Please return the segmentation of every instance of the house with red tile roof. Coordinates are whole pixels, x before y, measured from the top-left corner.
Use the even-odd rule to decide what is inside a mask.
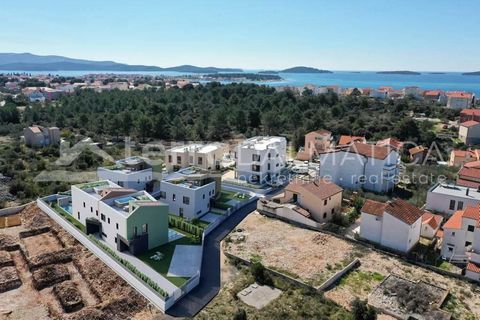
[[[459,167],[469,162],[478,161],[480,160],[480,150],[476,149],[461,150],[455,149],[451,151],[450,156],[449,163],[448,161],[449,166],[455,166]]]
[[[397,199],[384,203],[371,200],[366,200],[361,210],[361,214],[360,237],[367,240],[381,245],[399,252],[407,253],[417,244],[420,238],[422,225],[422,218],[425,212],[404,200]]]
[[[329,150],[331,146],[332,136],[331,132],[326,130],[322,129],[310,132],[305,135],[305,140],[304,147],[300,149],[297,155],[297,159],[303,161],[309,161],[314,158],[318,157],[319,154]]]
[[[459,170],[456,183],[458,185],[478,189],[480,186],[480,163],[476,161],[474,162],[468,163],[466,164]],[[478,163],[478,166],[474,166],[474,165]]]
[[[463,109],[460,114],[460,118],[459,122],[462,123],[471,120],[475,121],[480,122],[480,109]]]
[[[385,139],[377,141],[376,145],[379,146],[383,146],[390,147],[398,151],[402,149],[404,144],[404,143],[394,138],[389,138]]]
[[[339,147],[343,147],[351,145],[354,143],[366,143],[366,138],[362,136],[357,136],[341,135],[339,139],[339,141],[337,145]]]
[[[473,120],[468,120],[468,121],[460,123],[458,134],[458,137],[464,144],[469,145],[480,144],[480,122]]]
[[[447,108],[456,109],[464,109],[472,107],[474,100],[474,96],[472,93],[455,91],[456,92],[447,92],[446,97],[447,95]]]
[[[397,150],[386,146],[378,146],[376,145],[356,142],[349,146],[329,151],[320,155],[319,176],[329,179],[344,188],[353,189],[363,189],[380,193],[387,192],[393,189],[395,185],[398,173],[399,155]]]
[[[442,257],[450,261],[459,262],[467,262],[466,276],[476,281],[480,281],[480,206],[468,206],[463,210],[459,210],[444,224],[443,229],[444,231],[441,252]]]
[[[268,199],[262,199],[257,202],[257,208],[260,212],[265,211],[285,218],[294,221],[312,225],[311,222],[320,223],[328,222],[334,214],[340,212],[341,208],[343,193],[343,189],[334,183],[329,181],[320,179],[310,180],[295,179],[286,186],[283,193]],[[309,218],[311,221],[304,220]]]
[[[23,132],[26,145],[34,147],[41,147],[60,143],[60,132],[59,128],[55,127],[51,127],[47,128],[42,126],[36,125],[24,128]]]
[[[447,100],[447,98],[444,92],[440,90],[426,90],[423,95],[424,101],[432,103],[438,103],[444,105],[446,104]]]
[[[411,148],[407,151],[409,151],[410,159],[411,162],[417,164],[423,164],[426,158],[428,153],[428,149],[422,146],[418,146]]]
[[[441,215],[434,214],[430,212],[425,210],[423,215],[422,218],[422,224],[421,231],[420,235],[425,238],[432,239],[433,239],[440,228],[443,218]]]

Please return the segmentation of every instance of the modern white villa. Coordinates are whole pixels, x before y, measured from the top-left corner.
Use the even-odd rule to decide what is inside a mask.
[[[166,168],[169,172],[192,166],[208,170],[219,170],[221,162],[225,153],[229,153],[227,144],[215,142],[217,143],[201,144],[189,144],[176,146],[165,151],[165,162]]]
[[[367,240],[395,250],[401,252],[407,253],[416,245],[420,238],[422,222],[422,218],[424,211],[401,199],[396,199],[387,203],[383,203],[371,200],[366,200],[361,210],[361,216],[360,237]]]
[[[219,192],[220,184],[216,179],[211,176],[208,171],[194,167],[188,167],[180,170],[169,175],[162,180],[160,184],[160,200],[170,205],[170,213],[190,220],[199,218],[210,211],[210,201]]]
[[[285,137],[273,136],[258,136],[247,139],[237,146],[235,153],[236,168],[235,175],[235,179],[243,180],[252,183],[256,183],[263,184],[263,183],[276,181],[286,164],[286,147],[287,143]]]
[[[426,207],[424,207],[428,210],[446,214],[450,216],[454,214],[456,211],[461,210],[469,206],[477,206],[480,202],[480,191],[476,188],[467,187],[453,184],[438,183],[430,188],[427,194]]]
[[[94,234],[119,251],[128,251],[134,255],[168,242],[168,205],[158,201],[145,191],[140,191],[128,188],[123,188],[110,181],[106,180],[97,182],[75,185],[71,186],[71,200],[67,197],[58,199],[58,205],[68,212],[85,227],[87,234]]]
[[[151,165],[143,158],[137,156],[116,161],[115,164],[109,167],[99,167],[97,170],[97,175],[99,180],[109,180],[114,182],[121,187],[132,188],[138,190],[146,190],[150,192],[154,190],[153,177],[153,171]]]
[[[379,193],[391,191],[394,188],[399,170],[399,155],[396,149],[388,147],[356,142],[349,146],[320,154],[319,176],[323,178],[329,179],[341,187],[348,189],[362,189]]]

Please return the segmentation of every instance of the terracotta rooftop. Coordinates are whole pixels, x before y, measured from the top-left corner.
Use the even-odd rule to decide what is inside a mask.
[[[464,167],[474,169],[480,169],[480,161],[470,161],[472,162],[468,162],[464,164]],[[476,157],[477,157],[476,153],[475,156]]]
[[[328,135],[331,135],[331,132],[327,130],[323,129],[321,129],[307,133],[310,134],[315,134],[313,133],[326,136]]]
[[[471,166],[473,165],[467,166],[464,165],[459,171],[458,173],[459,177],[465,178],[465,177],[477,179],[480,179],[480,169],[476,168]]]
[[[459,178],[457,178],[456,183],[456,184],[461,186],[475,188],[479,188],[480,186],[480,182],[473,181],[465,179]]]
[[[441,223],[443,219],[443,217],[439,215],[432,214],[432,213],[428,211],[424,211],[424,213],[422,217],[422,224],[428,224],[431,228],[435,230],[439,228]]]
[[[423,216],[424,212],[420,209],[406,201],[401,199],[396,199],[387,203],[385,209],[386,212],[400,220],[410,225],[414,223]]]
[[[471,93],[463,92],[448,92],[447,95],[448,97],[457,98],[461,98],[470,99],[472,98],[472,94]]]
[[[476,125],[480,124],[480,122],[474,121],[475,120],[471,120],[464,122],[460,124],[461,126],[469,128],[470,127],[476,126]]]
[[[332,196],[338,193],[343,191],[343,189],[334,183],[321,179],[313,181],[308,181],[297,179],[295,179],[286,186],[284,190],[300,194],[304,193],[308,193],[319,199],[324,199]]]
[[[461,229],[462,225],[462,223],[463,211],[456,211],[447,221],[444,225],[443,227],[444,231],[446,229],[453,229],[457,230]]]
[[[384,159],[391,153],[392,149],[388,147],[382,146],[373,145],[369,144],[356,142],[357,143],[355,143],[349,147],[348,151],[350,152],[359,154],[368,157],[382,160]]]
[[[38,126],[32,126],[28,128],[34,133],[41,133],[42,131],[40,127]]]
[[[418,153],[423,152],[427,149],[422,146],[415,146],[417,147],[410,148],[409,151],[410,155],[414,155]]]
[[[476,116],[480,116],[480,109],[463,109],[461,112],[462,115],[469,115]]]
[[[398,150],[402,148],[404,143],[394,138],[388,138],[386,139],[385,139],[377,141],[376,145],[379,146],[389,146],[394,148]]]
[[[469,271],[477,273],[480,273],[480,265],[470,262],[469,262],[466,269]]]
[[[366,142],[365,137],[359,136],[354,136],[342,135],[340,137],[338,145],[349,145],[355,142]]]
[[[387,203],[384,203],[368,199],[367,199],[361,209],[361,212],[364,212],[371,215],[379,216],[383,216],[384,211],[386,204]]]

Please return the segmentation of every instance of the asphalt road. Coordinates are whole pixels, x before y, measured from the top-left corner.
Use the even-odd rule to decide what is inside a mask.
[[[217,295],[220,289],[221,279],[220,262],[220,241],[227,235],[250,213],[256,209],[256,200],[240,209],[229,217],[208,235],[205,240],[200,279],[200,284],[189,293],[178,301],[171,308],[167,310],[167,314],[174,317],[192,317],[196,314]]]

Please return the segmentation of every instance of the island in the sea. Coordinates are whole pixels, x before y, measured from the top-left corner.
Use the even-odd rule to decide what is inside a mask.
[[[203,79],[209,80],[226,81],[271,81],[282,80],[281,76],[270,74],[248,73],[215,73],[213,74],[208,74],[203,76]]]
[[[259,71],[258,74],[276,74],[280,73],[278,71],[270,70],[262,70],[264,71]]]
[[[428,72],[428,74],[437,75],[441,75],[446,73],[444,72]]]
[[[475,71],[477,72],[468,72],[462,73],[462,75],[473,76],[480,76],[480,71]]]
[[[334,73],[331,71],[327,70],[323,70],[311,67],[299,66],[295,67],[294,67],[282,70],[283,71],[279,71],[279,73]]]
[[[419,72],[411,71],[407,71],[401,70],[403,71],[380,71],[376,73],[378,74],[382,74],[399,75],[421,75],[421,73]]]

